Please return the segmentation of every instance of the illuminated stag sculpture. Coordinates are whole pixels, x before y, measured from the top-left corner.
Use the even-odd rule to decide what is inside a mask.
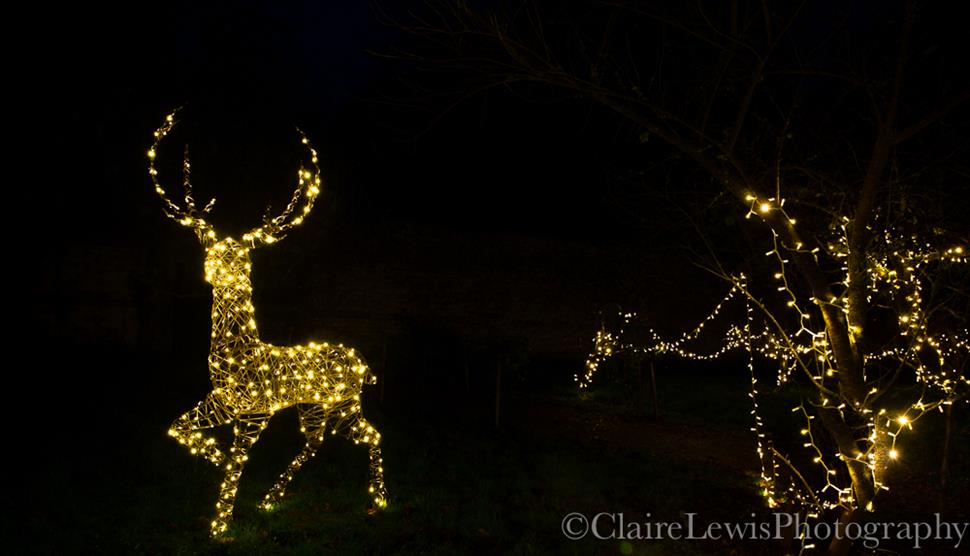
[[[274,218],[266,217],[262,225],[243,235],[239,241],[231,237],[219,238],[206,217],[214,203],[214,199],[199,211],[196,207],[189,181],[189,165],[187,153],[183,165],[184,207],[173,202],[159,182],[155,161],[161,141],[175,124],[173,113],[155,133],[154,143],[148,152],[149,171],[156,190],[165,205],[165,215],[193,230],[205,249],[205,279],[213,288],[211,348],[207,358],[213,389],[198,405],[175,420],[168,432],[186,448],[226,471],[210,530],[215,537],[226,531],[232,512],[239,482],[249,451],[275,412],[296,405],[306,444],[264,497],[261,507],[268,511],[282,498],[285,488],[302,465],[316,454],[328,430],[370,447],[370,493],[375,509],[387,506],[380,446],[381,434],[362,416],[360,395],[363,385],[377,382],[362,358],[354,349],[325,343],[278,347],[259,340],[252,298],[250,249],[278,241],[290,228],[300,224],[313,207],[321,182],[316,153],[304,135],[302,141],[311,154],[313,173],[301,168],[297,187],[284,211]],[[205,436],[203,431],[232,423],[235,441],[227,453],[219,448],[215,438]]]

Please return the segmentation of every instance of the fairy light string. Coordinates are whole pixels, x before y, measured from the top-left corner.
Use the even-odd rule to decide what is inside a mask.
[[[929,277],[938,265],[965,265],[969,259],[963,245],[940,248],[916,237],[898,237],[888,230],[876,235],[877,243],[869,250],[865,272],[867,301],[893,307],[898,332],[878,350],[862,354],[868,395],[860,402],[851,405],[838,397],[838,366],[819,312],[822,305],[834,306],[849,319],[848,218],[840,218],[826,248],[786,245],[770,225],[772,248],[764,254],[775,262],[775,290],[781,297],[781,311],[766,308],[748,289],[746,276],[729,277],[732,287],[714,309],[691,330],[668,340],[652,329],[631,331],[635,312],[619,312],[619,324],[614,331],[602,326],[593,336],[593,348],[582,371],[573,377],[581,390],[589,388],[598,369],[610,358],[627,353],[639,358],[667,354],[690,360],[712,360],[741,349],[748,353],[753,426],[761,471],[761,493],[769,507],[790,502],[803,509],[811,520],[827,510],[856,508],[858,504],[846,466],[851,459],[863,465],[876,492],[888,490],[884,474],[890,462],[903,457],[897,443],[901,433],[911,431],[917,421],[928,413],[967,398],[970,383],[962,368],[970,352],[970,334],[966,328],[938,331],[931,321],[925,294]],[[802,402],[791,410],[805,419],[800,432],[802,453],[797,459],[784,456],[771,445],[759,407],[760,385],[754,371],[756,355],[777,365],[776,386],[782,387],[802,374],[812,383],[818,399]],[[790,279],[789,259],[792,253],[814,257],[826,255],[837,263],[839,277],[831,299],[823,299],[798,294]],[[830,442],[821,440],[817,411],[836,411],[855,433],[858,450],[853,454],[834,452]],[[884,402],[883,393],[887,365],[900,371],[909,369],[922,394],[901,408]],[[715,349],[698,348],[701,333],[715,322],[724,320],[729,305],[744,303],[744,321],[729,324]],[[746,217],[764,217],[773,211],[792,227],[797,223],[786,211],[784,198],[760,199],[752,195]],[[848,322],[850,340],[858,345],[864,323]],[[791,460],[808,461],[810,467],[803,470]],[[870,500],[865,507],[871,511],[874,503]]]
[[[211,343],[208,364],[213,389],[204,400],[174,421],[167,433],[190,451],[225,470],[210,531],[214,537],[226,532],[231,519],[239,482],[251,448],[276,412],[296,405],[305,445],[264,497],[260,508],[270,510],[281,500],[295,473],[317,452],[328,434],[345,437],[369,448],[369,495],[376,510],[387,506],[380,433],[362,415],[361,394],[363,385],[376,383],[376,378],[356,349],[337,344],[311,342],[306,345],[278,346],[260,341],[252,298],[250,250],[260,246],[272,244],[283,238],[288,230],[301,224],[311,210],[322,186],[317,153],[300,131],[302,143],[309,151],[312,169],[300,168],[293,196],[283,212],[273,218],[267,214],[262,225],[236,239],[229,237],[220,238],[206,217],[214,205],[214,198],[201,211],[196,206],[189,177],[190,169],[187,147],[183,163],[184,207],[173,201],[159,181],[155,164],[161,142],[176,124],[173,112],[155,132],[154,141],[148,152],[150,176],[168,217],[193,230],[205,249],[205,280],[213,288]],[[215,438],[206,434],[211,428],[232,424],[235,439],[228,451],[219,447]]]

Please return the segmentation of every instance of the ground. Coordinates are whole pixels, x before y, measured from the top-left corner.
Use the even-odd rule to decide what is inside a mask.
[[[20,484],[29,495],[20,505],[8,503],[19,518],[6,524],[28,553],[191,554],[421,554],[492,553],[515,554],[768,554],[773,547],[766,541],[673,541],[567,540],[560,530],[564,515],[571,513],[624,512],[627,518],[682,522],[686,512],[696,512],[701,521],[742,521],[767,512],[757,492],[758,469],[747,419],[748,403],[742,369],[704,378],[700,389],[697,376],[658,373],[660,420],[654,421],[651,411],[618,403],[607,395],[581,396],[569,387],[537,392],[511,388],[497,432],[489,417],[444,419],[424,413],[383,413],[376,404],[369,404],[373,420],[383,427],[390,509],[374,516],[366,512],[367,451],[339,438],[327,442],[318,457],[298,473],[283,504],[269,515],[255,509],[258,500],[299,447],[296,418],[291,410],[277,416],[253,451],[243,479],[230,542],[211,542],[207,532],[220,479],[217,469],[188,454],[164,434],[171,416],[132,401],[142,412],[120,405],[109,428],[100,425],[86,442],[67,440],[68,450],[57,457],[36,463]],[[171,397],[189,403],[187,394],[172,392]],[[953,466],[966,465],[964,448]]]

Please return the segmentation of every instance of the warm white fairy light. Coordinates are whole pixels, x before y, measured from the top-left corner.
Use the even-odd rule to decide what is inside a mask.
[[[822,250],[798,245],[784,245],[778,233],[771,227],[772,249],[766,253],[778,266],[774,276],[786,310],[792,311],[794,328],[786,329],[762,306],[767,317],[758,332],[754,328],[752,303],[758,303],[748,290],[743,276],[733,279],[734,286],[710,314],[692,330],[671,341],[663,338],[650,328],[638,338],[629,338],[628,327],[636,314],[622,312],[618,331],[598,330],[583,373],[574,377],[580,388],[588,388],[596,371],[607,359],[621,353],[633,353],[638,357],[668,353],[695,360],[713,359],[733,350],[746,349],[752,356],[755,352],[778,364],[777,384],[784,385],[796,370],[813,384],[820,398],[816,405],[833,410],[856,425],[858,451],[854,454],[829,453],[815,439],[815,418],[805,401],[793,409],[806,419],[801,432],[809,458],[819,470],[803,472],[767,443],[758,406],[758,382],[749,358],[754,423],[764,496],[772,508],[783,499],[800,505],[812,517],[829,508],[855,509],[858,505],[846,465],[853,460],[866,468],[875,491],[888,490],[881,475],[887,461],[903,457],[895,442],[901,433],[929,412],[965,398],[970,382],[958,364],[970,355],[970,335],[966,329],[939,333],[931,331],[923,293],[925,274],[932,264],[966,264],[968,260],[964,245],[940,249],[913,238],[899,238],[885,232],[871,251],[866,269],[868,298],[897,309],[898,334],[892,344],[880,351],[862,354],[866,366],[892,360],[899,368],[912,370],[916,380],[924,386],[924,394],[904,411],[895,410],[895,417],[881,402],[878,380],[867,376],[869,392],[863,401],[851,404],[841,401],[838,393],[838,369],[826,329],[818,312],[822,305],[834,306],[849,319],[848,218],[838,221],[839,234],[830,241],[826,253],[841,265],[841,279],[835,295],[825,300],[797,295],[789,280],[789,258],[793,252],[818,259]],[[732,324],[723,335],[720,348],[702,353],[688,347],[706,326],[723,314],[726,303],[744,301],[746,314],[744,325]],[[786,213],[784,199],[759,199],[751,194],[747,217],[779,217],[793,227],[797,222]],[[847,322],[850,339],[854,343],[862,333],[861,323]],[[781,466],[787,469],[787,478],[778,472]],[[865,505],[870,512],[873,508],[871,499]],[[807,478],[817,477],[813,486]]]
[[[266,495],[260,507],[268,511],[280,500],[297,470],[317,452],[328,431],[369,446],[370,468],[369,492],[375,508],[384,508],[387,502],[380,445],[381,435],[361,414],[361,392],[363,385],[376,383],[376,379],[358,352],[341,344],[315,343],[293,346],[275,346],[259,340],[252,297],[250,249],[279,241],[290,228],[300,224],[311,210],[322,186],[317,154],[304,135],[301,140],[310,153],[313,172],[300,168],[297,186],[289,203],[282,213],[242,236],[241,241],[228,236],[220,239],[205,217],[214,204],[214,199],[199,211],[192,196],[187,151],[183,166],[184,208],[171,200],[160,183],[155,165],[160,143],[176,123],[173,113],[154,134],[155,140],[148,152],[149,170],[156,191],[165,205],[165,215],[194,231],[205,249],[205,279],[213,288],[211,347],[208,360],[213,390],[203,401],[174,421],[168,433],[195,454],[226,470],[210,531],[216,536],[225,532],[230,521],[241,474],[251,448],[275,412],[296,405],[306,444]],[[203,435],[205,430],[232,423],[235,441],[227,453],[219,448],[214,438]]]

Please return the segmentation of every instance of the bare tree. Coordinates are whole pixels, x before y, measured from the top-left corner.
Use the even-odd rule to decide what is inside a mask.
[[[845,524],[871,508],[881,486],[878,434],[907,429],[920,414],[965,398],[966,376],[948,366],[947,354],[965,351],[966,272],[954,277],[948,265],[966,263],[966,229],[938,209],[943,182],[967,194],[966,142],[952,140],[967,129],[966,110],[970,94],[966,69],[945,42],[952,39],[939,27],[947,16],[913,2],[830,5],[752,1],[666,3],[606,0],[581,6],[525,1],[477,9],[463,2],[436,2],[404,21],[389,19],[416,40],[393,55],[448,74],[433,85],[456,102],[496,87],[531,94],[562,93],[614,114],[652,154],[673,149],[711,193],[728,192],[769,232],[776,287],[784,299],[778,310],[732,276],[737,274],[715,262],[710,266],[762,310],[786,364],[814,387],[815,398],[803,405],[811,434],[824,435],[834,444],[836,454],[819,453],[825,467],[846,480],[832,504]],[[904,380],[904,373],[926,388],[902,413],[886,415]],[[846,553],[849,544],[835,541],[831,553]]]

